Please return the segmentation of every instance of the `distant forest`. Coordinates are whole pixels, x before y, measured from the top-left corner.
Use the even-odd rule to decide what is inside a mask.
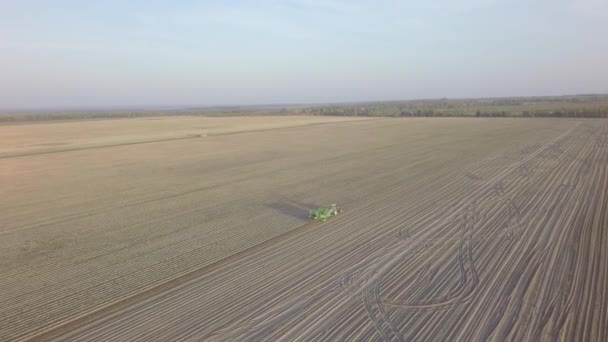
[[[160,116],[248,116],[271,115],[315,115],[338,116],[395,117],[518,117],[531,118],[535,117],[582,118],[608,118],[608,95],[582,95],[547,97],[524,97],[465,99],[439,99],[350,103],[313,105],[284,105],[194,108],[188,108],[167,110],[93,111],[72,111],[66,112],[54,111],[38,112],[0,113],[0,123],[38,121],[125,118]]]
[[[302,109],[298,112],[314,115],[374,116],[399,117],[555,117],[578,118],[608,118],[608,95],[576,95],[578,96],[501,98],[487,99],[443,99],[385,102],[325,106]]]

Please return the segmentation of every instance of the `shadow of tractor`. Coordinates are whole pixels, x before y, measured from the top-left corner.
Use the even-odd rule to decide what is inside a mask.
[[[320,207],[320,205],[308,203],[303,203],[290,200],[285,201],[272,203],[268,205],[270,208],[283,215],[286,215],[295,218],[303,220],[307,220],[309,217],[309,210],[314,209]]]

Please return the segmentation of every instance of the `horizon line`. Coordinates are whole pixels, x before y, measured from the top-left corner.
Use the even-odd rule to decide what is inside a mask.
[[[238,104],[216,104],[212,105],[198,104],[149,105],[89,105],[42,106],[20,107],[0,107],[0,114],[17,113],[39,113],[57,111],[69,112],[90,111],[109,112],[132,111],[162,111],[166,110],[181,111],[206,111],[226,109],[250,110],[259,109],[283,109],[280,107],[301,107],[312,106],[316,107],[323,106],[335,106],[359,104],[388,103],[410,102],[423,101],[458,100],[481,100],[504,99],[547,98],[572,97],[599,96],[608,96],[608,93],[581,93],[577,94],[543,95],[488,96],[480,97],[444,97],[426,98],[394,99],[378,100],[378,99],[347,101],[315,102],[302,102],[268,103],[254,104],[250,103]]]

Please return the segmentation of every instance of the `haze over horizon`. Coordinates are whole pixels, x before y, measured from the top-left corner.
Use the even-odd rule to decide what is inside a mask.
[[[522,0],[415,1],[268,0],[211,2],[203,1],[98,1],[94,2],[66,1],[26,1],[0,4],[0,108],[85,107],[193,105],[198,106],[259,104],[348,102],[426,98],[457,98],[608,93],[608,25],[608,2],[601,0],[540,0],[532,4]]]

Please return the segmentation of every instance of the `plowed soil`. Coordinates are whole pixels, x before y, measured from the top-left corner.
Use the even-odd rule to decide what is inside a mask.
[[[475,119],[455,118],[350,120],[338,118],[164,118],[0,126],[0,340],[81,341],[258,341],[262,340],[307,341],[403,341],[521,340],[608,341],[608,121],[555,119]],[[308,221],[308,209],[335,203],[344,211],[324,223]]]

